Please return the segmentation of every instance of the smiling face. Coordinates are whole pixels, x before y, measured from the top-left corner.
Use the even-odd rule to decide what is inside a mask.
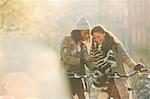
[[[105,38],[105,33],[97,32],[93,32],[93,36],[92,34],[93,38],[93,39],[96,43],[101,44],[104,42]]]
[[[81,32],[81,39],[84,41],[88,40],[90,37],[90,35],[89,30],[81,30],[80,34]]]

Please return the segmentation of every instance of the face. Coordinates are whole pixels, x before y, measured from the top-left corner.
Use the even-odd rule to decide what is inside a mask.
[[[104,42],[105,38],[105,33],[94,32],[93,34],[93,38],[96,43],[101,44]]]
[[[81,30],[81,39],[84,41],[90,38],[90,35],[89,30]]]

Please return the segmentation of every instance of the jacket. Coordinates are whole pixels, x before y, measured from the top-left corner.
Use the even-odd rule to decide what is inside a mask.
[[[65,68],[67,72],[75,72],[73,71],[83,72],[81,71],[85,72],[85,68],[86,64],[84,60],[84,56],[85,58],[88,54],[86,46],[82,43],[80,41],[80,46],[81,50],[79,51],[77,51],[77,47],[71,36],[65,36],[63,40],[62,41],[60,49],[61,57],[61,62],[64,67]]]

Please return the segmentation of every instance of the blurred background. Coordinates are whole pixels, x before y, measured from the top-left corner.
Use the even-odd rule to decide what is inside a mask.
[[[8,87],[9,85],[8,83],[14,81],[13,77],[26,80],[26,78],[34,80],[33,82],[37,84],[36,89],[38,85],[40,90],[33,91],[33,96],[37,96],[43,97],[40,99],[49,99],[51,87],[47,87],[53,83],[58,82],[58,78],[62,78],[60,72],[59,74],[60,66],[58,65],[59,61],[59,50],[61,41],[65,35],[70,35],[71,30],[72,30],[77,19],[81,16],[87,17],[92,27],[97,24],[101,24],[105,27],[120,39],[125,46],[127,50],[134,60],[138,62],[139,61],[143,63],[148,67],[150,67],[150,35],[149,37],[150,29],[150,0],[0,0],[0,75],[2,82],[1,86]],[[6,90],[6,93],[9,93],[9,95],[16,94],[9,92],[10,88],[2,88],[1,90]],[[65,83],[64,79],[59,80]],[[27,75],[23,79],[22,75]],[[54,97],[56,93],[54,91],[53,95]],[[56,97],[52,99],[61,99]],[[51,82],[53,78],[55,82]],[[4,95],[3,91],[2,91],[1,95]],[[12,81],[7,78],[13,79]],[[29,89],[33,89],[30,86]],[[12,72],[12,77],[10,76]],[[14,85],[19,85],[15,83]]]

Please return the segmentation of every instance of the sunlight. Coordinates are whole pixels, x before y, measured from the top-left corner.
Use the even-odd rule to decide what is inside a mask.
[[[62,0],[47,0],[50,1],[55,2],[60,1],[64,1]]]
[[[49,3],[52,4],[53,7],[58,7],[58,8],[62,6],[62,1],[65,1],[63,0],[48,0]]]
[[[150,74],[146,77],[150,79]]]

